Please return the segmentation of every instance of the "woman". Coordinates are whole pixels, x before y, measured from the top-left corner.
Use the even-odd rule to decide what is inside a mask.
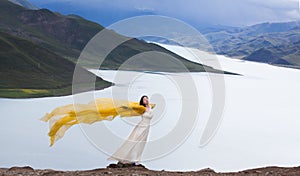
[[[110,156],[107,160],[119,160],[118,164],[127,164],[136,165],[140,162],[141,158],[147,139],[149,131],[150,126],[150,122],[153,116],[152,108],[154,108],[153,104],[150,105],[149,102],[148,96],[145,95],[141,97],[139,104],[145,107],[146,107],[146,111],[143,113],[141,117],[142,117],[141,121],[137,124],[131,133],[128,138],[120,147],[117,151]]]
[[[107,98],[98,98],[89,102],[88,104],[70,104],[62,106],[56,108],[50,113],[46,113],[44,117],[39,119],[45,122],[49,122],[50,131],[49,131],[48,135],[50,138],[50,147],[54,145],[55,142],[62,138],[67,130],[74,125],[79,123],[92,124],[103,120],[107,120],[112,121],[116,116],[123,117],[127,117],[138,116],[142,115],[146,117],[141,121],[140,127],[135,130],[133,134],[139,135],[139,138],[133,135],[130,139],[132,138],[137,140],[141,140],[140,137],[144,138],[141,132],[148,134],[147,128],[141,126],[144,124],[149,126],[149,122],[146,118],[152,117],[152,112],[150,112],[151,108],[155,108],[155,104],[149,104],[148,97],[143,95],[140,102],[134,102],[127,100]],[[142,147],[137,147],[140,150],[140,149]],[[140,144],[136,146],[140,146]]]

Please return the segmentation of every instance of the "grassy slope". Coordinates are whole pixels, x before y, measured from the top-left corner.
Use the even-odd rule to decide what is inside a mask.
[[[36,10],[29,10],[22,7],[14,4],[5,0],[0,0],[0,13],[1,19],[0,26],[0,30],[11,34],[17,36],[21,37],[48,49],[53,52],[62,56],[75,57],[77,58],[80,52],[88,41],[98,32],[104,28],[97,24],[83,19],[79,17],[74,15],[66,16],[56,13],[54,13],[46,9]]]
[[[158,45],[144,42],[145,41],[134,39],[130,39],[117,47],[106,57],[101,65],[100,69],[109,69],[124,70],[147,71],[151,71],[174,72],[188,72],[186,71],[195,72],[207,72],[220,73],[231,74],[231,73],[218,70],[214,69],[211,67],[196,63],[188,60]],[[90,57],[83,65],[89,68],[93,68],[94,64],[99,62],[96,57]],[[121,37],[114,34],[112,34],[112,37]],[[103,58],[105,56],[99,56]]]
[[[0,32],[0,85],[0,96],[12,98],[17,97],[30,97],[53,96],[66,95],[71,93],[72,89],[72,81],[75,64],[33,43],[6,33]],[[96,83],[98,90],[112,85],[110,83],[105,81],[98,77]],[[82,74],[92,77],[94,75],[84,69],[80,69]],[[83,81],[77,84],[87,84]]]

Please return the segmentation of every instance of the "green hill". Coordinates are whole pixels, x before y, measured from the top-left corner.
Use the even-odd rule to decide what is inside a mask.
[[[101,25],[84,19],[75,15],[62,15],[46,9],[32,10],[28,9],[5,0],[0,0],[0,51],[1,73],[0,97],[35,97],[46,96],[69,95],[73,91],[71,89],[75,65],[81,52],[92,37],[99,32],[104,29]],[[101,66],[101,69],[116,69],[146,71],[157,71],[176,72],[187,71],[181,68],[185,67],[190,71],[197,71],[202,72],[206,71],[223,74],[224,72],[213,68],[189,61],[155,44],[150,44],[138,39],[130,39],[113,50],[107,57]],[[85,66],[80,71],[88,76],[95,76],[84,69],[94,68],[99,58],[90,57],[83,65]],[[146,57],[138,62],[127,62],[129,58],[141,53],[152,51],[157,53]],[[96,83],[96,88],[99,89],[112,85],[98,77]],[[111,34],[115,37],[125,37],[111,31]],[[83,81],[77,84],[85,84]]]
[[[75,64],[70,61],[43,48],[31,42],[11,35],[3,32],[0,32],[0,85],[0,96],[9,98],[20,97],[32,97],[53,96],[57,96],[71,94],[72,90],[72,81]],[[95,84],[96,89],[102,89],[111,86],[111,83],[105,81],[98,77],[97,78]],[[93,77],[94,75],[83,68],[79,68],[81,74],[87,77]],[[83,81],[75,83],[82,86],[83,86],[87,83]]]
[[[98,32],[103,29],[103,27],[95,23],[85,20],[84,19],[74,15],[65,16],[58,13],[52,12],[46,9],[34,10],[27,9],[18,5],[12,3],[6,0],[0,0],[0,14],[1,18],[0,25],[0,30],[25,39],[37,44],[55,53],[64,57],[68,57],[77,58],[83,48],[90,39]]]

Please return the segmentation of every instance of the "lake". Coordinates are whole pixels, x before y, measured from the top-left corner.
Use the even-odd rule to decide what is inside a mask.
[[[243,76],[235,75],[224,75],[205,73],[176,73],[99,70],[90,70],[106,80],[114,82],[115,86],[102,90],[79,94],[75,96],[91,95],[95,98],[105,97],[124,98],[136,101],[144,94],[148,95],[151,103],[157,103],[151,124],[149,136],[149,145],[146,144],[145,155],[146,160],[142,162],[147,168],[155,170],[171,170],[175,171],[198,170],[209,167],[218,172],[237,171],[256,167],[271,166],[299,166],[300,162],[300,107],[300,70],[273,66],[266,64],[244,61],[228,58],[224,56],[214,56],[221,65],[213,65],[215,61],[208,59],[204,62],[223,70],[241,74]],[[107,161],[108,154],[117,149],[120,143],[128,136],[141,117],[117,118],[112,121],[97,122],[91,125],[76,125],[70,128],[62,139],[56,142],[53,147],[49,147],[48,124],[39,120],[44,114],[51,111],[56,107],[73,103],[74,95],[60,97],[21,99],[0,99],[0,111],[1,115],[0,134],[1,143],[0,162],[1,167],[23,166],[28,165],[34,168],[46,168],[66,170],[84,170],[105,167],[112,161]],[[214,104],[213,100],[212,79],[219,79],[224,80],[224,106],[220,123],[215,134],[207,144],[200,146],[200,140]],[[177,46],[161,45],[168,49],[193,61],[197,61],[194,55]],[[101,132],[104,128],[109,130],[112,136],[117,137],[114,141]],[[195,55],[204,55],[201,51],[191,49]]]

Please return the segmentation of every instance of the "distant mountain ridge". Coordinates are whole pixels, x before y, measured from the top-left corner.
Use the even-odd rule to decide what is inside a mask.
[[[215,26],[205,27],[200,29],[201,34],[206,38],[212,49],[208,50],[200,46],[191,36],[186,36],[185,41],[186,44],[190,44],[189,47],[194,47],[206,51],[241,59],[273,64],[292,67],[296,68],[300,66],[300,21],[292,21],[294,22],[272,23],[264,23],[241,28],[237,27]],[[159,42],[167,44],[172,44],[172,42],[161,39],[152,38],[154,42]],[[174,35],[169,38],[177,40],[178,36]]]
[[[272,64],[281,65],[292,65],[292,64],[272,53],[273,52],[269,50],[264,48],[258,49],[260,50],[255,51],[248,56],[247,56],[242,59],[246,60],[260,62]]]
[[[276,23],[264,23],[248,27],[243,28],[233,31],[229,30],[225,30],[217,33],[209,33],[205,35],[211,44],[214,48],[216,53],[244,59],[245,60],[254,60],[256,61],[276,64],[273,62],[275,57],[280,61],[280,65],[289,65],[300,66],[300,22],[295,20],[294,22]],[[260,54],[260,57],[254,59],[253,56],[258,56],[257,54],[263,51],[269,51],[263,53],[264,57]],[[218,35],[219,37],[213,38]]]

